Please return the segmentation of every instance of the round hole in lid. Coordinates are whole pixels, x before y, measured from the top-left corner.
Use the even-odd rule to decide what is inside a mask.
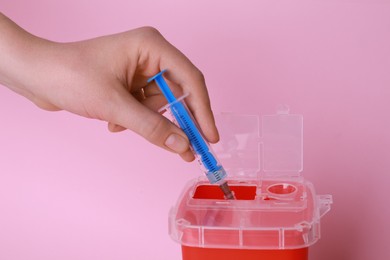
[[[272,185],[267,188],[267,191],[272,194],[277,195],[289,195],[294,194],[297,190],[297,188],[293,185],[286,183],[278,183]]]

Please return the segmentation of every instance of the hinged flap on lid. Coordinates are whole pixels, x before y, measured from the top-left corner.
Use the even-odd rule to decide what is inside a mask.
[[[299,175],[303,168],[303,140],[302,136],[303,126],[303,117],[300,115],[291,115],[287,113],[279,113],[275,115],[262,116],[262,154],[261,158],[262,168],[266,176],[272,175],[273,176],[295,176]]]
[[[221,114],[216,116],[216,121],[220,136],[220,142],[213,146],[213,148],[223,166],[227,171],[229,178],[235,177],[256,179],[260,169],[259,164],[259,120],[258,116],[254,115]]]
[[[220,135],[220,142],[213,147],[224,168],[226,169],[230,178],[251,179],[260,178],[260,168],[263,172],[263,177],[291,176],[299,176],[303,168],[303,117],[300,115],[292,115],[288,114],[288,110],[279,110],[277,114],[262,116],[261,129],[262,129],[260,138],[259,117],[256,115],[244,115],[224,114],[215,116]]]

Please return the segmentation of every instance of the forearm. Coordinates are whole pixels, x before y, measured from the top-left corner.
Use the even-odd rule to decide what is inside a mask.
[[[33,84],[32,78],[37,77],[36,72],[39,66],[38,61],[43,53],[42,50],[50,44],[50,42],[35,36],[27,32],[20,27],[1,13],[0,14],[0,64],[0,83],[8,87],[14,91],[30,99],[31,100],[33,96],[32,90],[28,87],[29,83]]]

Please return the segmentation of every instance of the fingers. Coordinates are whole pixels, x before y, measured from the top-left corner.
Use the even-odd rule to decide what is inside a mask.
[[[194,160],[195,158],[195,157],[193,153],[191,150],[187,150],[186,152],[180,154],[181,158],[185,161],[190,162]]]
[[[141,104],[142,104],[151,110],[157,112],[163,107],[167,104],[165,97],[161,94],[158,95],[154,95],[154,96],[147,97],[141,101],[140,100]]]
[[[110,130],[115,131],[127,128],[139,134],[152,143],[166,149],[178,153],[185,161],[191,161],[195,158],[189,148],[189,144],[188,139],[181,129],[156,112],[160,108],[167,103],[155,84],[149,84],[145,87],[147,79],[163,69],[168,69],[168,71],[164,76],[168,82],[176,97],[182,96],[175,93],[175,88],[182,89],[184,93],[190,93],[186,100],[187,106],[193,115],[206,139],[211,142],[217,142],[219,138],[218,132],[216,127],[205,82],[203,75],[182,53],[169,43],[153,28],[142,28],[128,34],[131,36],[137,35],[138,39],[137,41],[136,62],[131,65],[127,71],[126,79],[130,79],[131,81],[125,80],[126,86],[112,105],[114,107],[110,113],[108,122],[112,122],[108,126]],[[126,92],[126,88],[132,93]]]
[[[134,96],[140,101],[146,98],[151,97],[158,95],[162,95],[161,91],[157,85],[154,81],[147,83],[146,84],[146,80],[144,81],[142,85],[132,86],[132,90],[131,92],[133,96]],[[167,82],[171,90],[175,96],[175,97],[179,97],[183,95],[183,91],[181,87],[173,82],[167,80]]]
[[[60,111],[61,109],[54,105],[48,102],[45,102],[39,99],[33,99],[33,103],[40,108],[44,110],[51,111]]]
[[[204,76],[187,58],[174,47],[170,44],[170,50],[164,53],[161,58],[161,69],[168,69],[167,73],[163,75],[170,81],[174,82],[184,89],[182,90],[190,94],[186,99],[186,103],[200,127],[207,140],[211,142],[217,142],[219,138],[218,132],[215,123],[205,82]]]
[[[152,85],[147,91],[143,89],[141,89],[135,93],[132,94],[135,99],[146,107],[153,111],[158,111],[167,103],[165,99],[159,90],[154,88],[154,87],[159,88],[156,86],[152,87]],[[122,126],[109,122],[108,123],[108,129],[109,131],[114,133],[119,132],[126,130],[126,128]]]
[[[184,161],[189,162],[193,161],[195,158],[194,154],[193,153],[190,149],[188,149],[183,152],[184,153],[179,153],[180,156]],[[126,130],[126,128],[112,123],[108,123],[108,127],[109,131],[114,132],[118,132]],[[168,136],[167,142],[171,142],[174,144],[175,142],[173,141],[168,139],[170,139]],[[174,135],[172,138],[176,138]]]
[[[108,129],[109,131],[114,133],[116,132],[120,132],[126,130],[126,128],[119,125],[108,122]]]
[[[114,130],[121,129],[118,125],[131,130],[142,136],[150,142],[167,150],[180,154],[186,154],[189,149],[189,142],[187,137],[181,129],[180,129],[163,116],[155,112],[136,100],[136,99],[123,89],[123,91],[111,104],[111,110],[110,115],[106,118],[109,123],[109,130]],[[185,158],[190,159],[187,154]]]
[[[167,104],[167,100],[166,99],[161,92],[161,91],[155,82],[149,82],[145,87],[141,88],[139,88],[131,93],[139,102],[147,107],[153,111],[158,111],[162,108]],[[172,91],[176,97],[179,97],[183,95],[183,91],[182,90],[179,86],[172,82],[169,83],[169,84]]]
[[[174,82],[177,85],[182,88],[184,92],[190,94],[186,101],[188,107],[192,113],[207,140],[211,142],[217,142],[219,138],[218,132],[215,123],[205,82],[203,75],[191,62],[188,58],[172,45],[155,29],[150,27],[140,28],[134,32],[139,36],[138,47],[139,58],[137,60],[137,72],[142,75],[135,76],[133,82],[134,86],[144,86],[145,79],[154,75],[164,69],[168,70],[164,77],[169,81],[168,84],[172,87],[170,82]]]

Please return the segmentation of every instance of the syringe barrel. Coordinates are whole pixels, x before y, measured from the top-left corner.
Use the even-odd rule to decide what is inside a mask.
[[[193,117],[191,113],[185,103],[184,99],[180,98],[174,102],[169,104],[166,108],[171,114],[174,119],[175,123],[185,132],[190,142],[191,149],[192,149],[202,169],[205,173],[210,183],[215,184],[222,184],[223,181],[227,176],[226,172],[212,150],[210,146],[202,134]]]
[[[163,76],[164,70],[148,79],[148,83],[154,80],[169,103],[165,108],[170,112],[173,117],[175,122],[186,134],[189,140],[191,148],[198,160],[198,161],[210,182],[210,183],[222,185],[227,175],[224,169],[217,159],[210,146],[202,134],[195,122],[196,122],[186,105],[184,101],[184,97],[176,98],[169,87]]]

